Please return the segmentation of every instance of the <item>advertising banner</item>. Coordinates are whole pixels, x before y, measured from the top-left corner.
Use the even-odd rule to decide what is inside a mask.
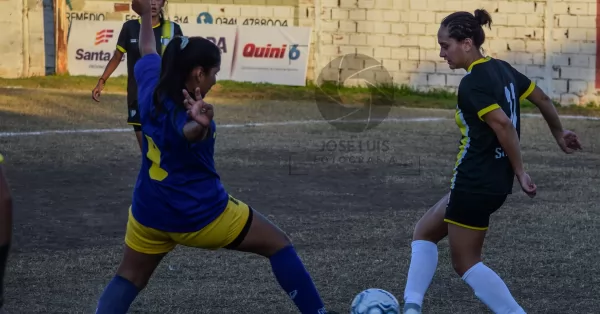
[[[311,27],[274,27],[252,26],[238,26],[236,53],[233,60],[233,71],[231,79],[235,81],[245,81],[259,83],[268,83],[286,85],[304,86],[306,75],[310,50]]]
[[[222,53],[221,58],[221,67],[220,71],[217,75],[217,80],[231,80],[232,62],[234,56],[235,46],[235,41],[237,29],[236,25],[200,24],[180,24],[183,34],[190,37],[195,36],[201,36],[211,41],[220,48]]]
[[[187,36],[200,36],[208,39],[214,43],[222,52],[221,70],[217,76],[217,80],[227,80],[286,85],[305,86],[310,46],[311,27],[241,26],[237,25],[209,24],[180,24],[183,33]],[[117,41],[123,22],[119,21],[85,21],[73,20],[71,27],[68,44],[68,71],[72,75],[100,76],[103,72],[114,53]],[[119,66],[111,76],[127,75],[126,58],[126,53]]]
[[[72,22],[68,42],[68,72],[72,75],[101,76],[113,55],[116,48],[117,41],[123,22],[115,21],[82,21],[76,20]],[[111,76],[112,77],[127,75],[126,59],[127,55],[125,53],[118,67]]]

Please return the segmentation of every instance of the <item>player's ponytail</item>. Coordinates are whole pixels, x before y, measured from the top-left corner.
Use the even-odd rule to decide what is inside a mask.
[[[486,10],[482,9],[476,9],[474,12],[474,17],[482,27],[486,25],[491,29],[491,26],[492,20],[490,15]]]
[[[193,79],[190,75],[194,69],[201,67],[204,72],[208,72],[212,68],[220,65],[221,61],[220,49],[213,42],[201,37],[197,37],[177,36],[170,41],[165,50],[162,57],[161,70],[159,81],[154,91],[153,96],[154,105],[156,109],[156,114],[160,113],[164,108],[164,101],[168,100],[173,102],[175,106],[183,108],[184,106],[183,102],[184,98],[182,90],[186,88],[186,83],[189,79]],[[194,97],[194,92],[190,90],[190,95]]]
[[[163,54],[161,64],[161,72],[159,81],[154,91],[153,98],[157,114],[161,112],[163,108],[163,102],[166,96],[176,103],[183,103],[183,97],[181,91],[185,86],[185,77],[181,76],[181,48],[183,40],[183,36],[176,36],[168,44]]]

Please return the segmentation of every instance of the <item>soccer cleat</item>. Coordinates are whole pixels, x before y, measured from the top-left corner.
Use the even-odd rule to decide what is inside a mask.
[[[421,314],[421,306],[417,305],[419,304],[411,303],[406,303],[404,306],[403,313],[406,314]]]

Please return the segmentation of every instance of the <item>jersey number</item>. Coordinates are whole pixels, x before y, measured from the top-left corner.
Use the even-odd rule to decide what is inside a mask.
[[[510,108],[510,118],[512,123],[515,128],[517,127],[517,119],[516,108],[517,104],[516,101],[516,97],[513,83],[510,83],[510,89],[509,91],[508,87],[504,87],[505,94]]]
[[[147,135],[145,135],[148,142],[148,151],[146,155],[149,160],[153,162],[149,170],[149,174],[150,178],[157,181],[161,181],[165,179],[168,175],[166,171],[160,167],[161,159],[161,152],[155,144],[152,138]]]

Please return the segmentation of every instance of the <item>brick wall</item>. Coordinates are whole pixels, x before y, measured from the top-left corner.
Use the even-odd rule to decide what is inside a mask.
[[[359,53],[371,56],[382,62],[398,84],[407,84],[420,89],[444,88],[455,89],[464,73],[464,70],[449,70],[447,65],[439,56],[439,49],[436,36],[440,21],[451,12],[462,10],[473,12],[476,8],[483,8],[489,11],[493,19],[492,30],[486,29],[486,42],[483,47],[487,54],[510,62],[519,70],[533,79],[557,100],[564,104],[576,103],[581,104],[596,100],[595,78],[596,74],[596,0],[554,1],[453,1],[427,0],[338,0],[322,0],[321,40],[319,50],[319,65],[325,65],[340,54]]]
[[[286,21],[289,26],[312,26],[313,31],[308,80],[315,80],[331,60],[346,53],[359,53],[375,58],[385,66],[397,84],[406,84],[420,89],[444,88],[454,90],[465,72],[461,70],[450,70],[440,57],[436,36],[440,21],[451,12],[459,10],[474,11],[477,7],[490,11],[493,20],[492,29],[485,29],[487,38],[483,48],[488,55],[509,61],[518,69],[533,79],[554,98],[564,104],[584,104],[596,100],[596,10],[598,0],[545,0],[537,1],[443,0],[211,0],[207,1],[189,0],[169,0],[167,8],[170,17],[187,18],[187,23],[195,23],[198,13],[208,11],[215,17],[258,18]],[[15,10],[3,11],[1,21],[6,25],[3,37],[22,29],[11,24],[22,20],[19,13],[22,3],[30,3],[29,27],[38,32],[42,21],[40,0],[7,0],[14,3]],[[69,0],[74,12],[101,13],[103,19],[118,20],[134,17],[133,12],[114,12],[114,1]],[[5,76],[10,72],[20,76],[24,58],[15,58],[15,62],[0,66],[0,75]],[[0,54],[17,53],[14,47],[23,47],[22,39],[13,35]],[[40,51],[37,42],[40,36],[29,37],[29,49],[35,53]],[[44,62],[35,57],[30,57],[31,68],[43,68]],[[46,37],[54,36],[47,31]]]

